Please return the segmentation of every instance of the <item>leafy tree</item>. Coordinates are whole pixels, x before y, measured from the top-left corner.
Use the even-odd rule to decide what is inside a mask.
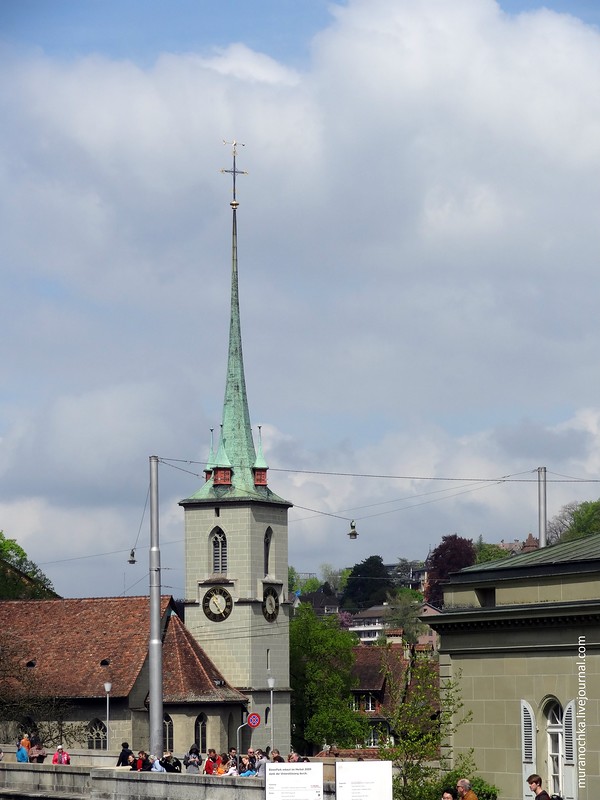
[[[296,569],[290,565],[288,567],[288,590],[290,593],[295,592],[300,588],[300,583],[298,573]]]
[[[476,554],[472,541],[455,534],[442,537],[442,541],[432,552],[427,560],[428,572],[428,580],[425,595],[426,601],[438,608],[443,607],[443,594],[442,583],[450,574],[475,563]]]
[[[395,584],[399,586],[406,586],[411,580],[415,570],[423,568],[424,564],[422,561],[414,560],[410,560],[403,558],[399,558],[393,573],[393,579]]]
[[[320,566],[321,575],[324,583],[328,583],[333,592],[337,594],[344,591],[351,570],[347,568],[343,569],[335,569],[331,564],[325,563]]]
[[[363,609],[385,601],[388,592],[393,586],[392,581],[380,555],[373,555],[353,567],[348,580],[342,599],[342,605],[348,609]]]
[[[302,581],[300,586],[301,594],[305,594],[318,591],[321,587],[321,583],[317,577],[310,577],[303,581]]]
[[[3,531],[0,531],[0,597],[4,599],[43,599],[57,596],[53,589],[52,583],[34,562],[30,560],[21,546],[13,539],[6,538]]]
[[[565,542],[572,541],[600,533],[600,500],[595,501],[586,501],[581,503],[574,509],[570,526],[564,531],[560,539],[561,542]]]
[[[555,517],[547,523],[547,544],[554,544],[560,541],[563,535],[569,530],[573,523],[573,517],[580,505],[576,500],[563,506]]]
[[[419,636],[426,631],[427,627],[419,618],[423,597],[418,591],[407,588],[402,588],[388,595],[388,605],[390,610],[386,620],[389,627],[399,627],[403,629],[404,640],[410,644],[416,644]]]
[[[417,654],[413,647],[407,666],[400,663],[402,656],[388,647],[384,667],[388,699],[382,709],[394,738],[380,748],[380,758],[393,761],[396,771],[394,782],[394,800],[422,800],[437,796],[430,791],[441,770],[447,769],[451,755],[448,745],[457,729],[471,720],[471,713],[465,712],[457,678],[440,680],[438,664],[434,658]],[[432,762],[438,762],[437,771]]]
[[[475,545],[476,563],[484,563],[505,558],[511,554],[499,545],[491,543],[485,543],[481,534]]]
[[[354,635],[342,629],[336,616],[317,617],[309,604],[301,604],[290,624],[290,680],[292,691],[291,713],[292,723],[292,744],[298,752],[311,752],[315,746],[318,750],[325,743],[350,746],[365,740],[368,732],[368,719],[351,708],[352,670],[354,659],[353,647],[357,643]]]

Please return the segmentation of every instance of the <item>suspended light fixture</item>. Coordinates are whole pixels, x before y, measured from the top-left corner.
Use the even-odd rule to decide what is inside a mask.
[[[354,520],[352,520],[350,524],[350,530],[348,534],[347,534],[351,540],[353,540],[357,539],[358,535],[355,524]]]
[[[131,549],[130,554],[128,561],[129,564],[135,564],[136,562],[135,553],[135,549]]]

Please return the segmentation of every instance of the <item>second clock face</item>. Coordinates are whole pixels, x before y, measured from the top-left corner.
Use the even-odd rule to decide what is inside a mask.
[[[202,607],[205,614],[211,620],[216,622],[226,620],[233,610],[233,600],[230,593],[224,588],[218,586],[210,589],[205,593],[202,603]]]
[[[268,587],[264,590],[262,608],[263,614],[266,620],[273,623],[277,618],[279,610],[279,598],[276,589],[272,587]]]

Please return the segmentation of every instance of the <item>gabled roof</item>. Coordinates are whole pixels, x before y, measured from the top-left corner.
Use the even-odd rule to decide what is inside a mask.
[[[354,649],[355,661],[352,672],[357,681],[354,691],[362,693],[369,692],[382,692],[385,688],[385,666],[387,661],[398,679],[402,674],[406,663],[403,656],[404,650],[403,645],[391,645],[382,647],[358,645]]]
[[[112,682],[111,697],[128,697],[146,662],[149,638],[149,597],[132,597],[13,601],[0,601],[0,630],[15,641],[14,653],[22,670],[22,683],[29,687],[33,682],[46,695],[67,698],[99,698],[105,696],[104,682]],[[190,699],[198,696],[218,702],[225,701],[226,690],[233,692],[201,648],[190,641],[191,636],[175,613],[171,598],[165,595],[160,601],[164,635],[163,656],[163,674],[166,699],[182,697],[181,684],[183,675],[192,690]],[[216,681],[222,681],[222,686],[217,688]]]
[[[164,703],[190,702],[247,704],[247,697],[229,685],[176,614],[171,614],[168,619],[163,648],[164,658],[163,683]]]
[[[526,553],[521,553],[498,560],[470,566],[450,575],[448,583],[469,582],[480,576],[487,579],[493,575],[502,578],[516,577],[520,575],[556,573],[558,568],[562,571],[600,571],[600,533],[573,541],[552,545]]]
[[[384,617],[390,614],[392,609],[387,603],[370,607],[353,615],[353,620],[358,620]]]

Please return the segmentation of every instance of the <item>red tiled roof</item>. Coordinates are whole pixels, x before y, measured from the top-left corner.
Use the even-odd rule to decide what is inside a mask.
[[[247,703],[247,697],[229,685],[184,625],[177,615],[173,614],[168,619],[163,648],[163,680],[164,702],[169,703],[182,702]]]
[[[382,692],[385,687],[385,673],[384,666],[387,662],[392,670],[401,674],[405,664],[403,645],[392,645],[387,647],[369,646],[354,646],[355,662],[353,668],[353,675],[358,679],[358,683],[354,689],[355,692]]]
[[[0,630],[13,639],[27,685],[34,683],[45,695],[73,698],[99,698],[105,696],[104,683],[109,680],[112,684],[111,696],[115,698],[129,695],[147,659],[149,636],[149,597],[94,598],[0,602]],[[246,699],[229,686],[174,612],[170,597],[164,595],[160,600],[164,634],[163,653],[163,681],[166,701],[193,700],[200,698],[214,702],[241,701]],[[217,686],[215,681],[223,681],[223,686]]]

